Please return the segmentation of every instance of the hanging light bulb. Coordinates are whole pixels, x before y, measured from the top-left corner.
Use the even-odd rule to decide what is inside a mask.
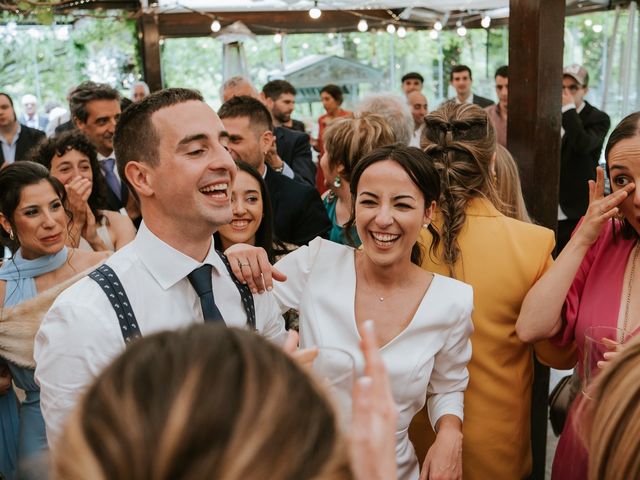
[[[309,16],[313,19],[317,19],[321,16],[322,12],[318,7],[318,3],[317,0],[316,0],[313,7],[309,10]]]
[[[592,28],[595,33],[601,33],[603,30],[603,26],[600,24],[594,24]]]
[[[397,34],[399,38],[405,38],[407,34],[407,32],[404,26],[400,26],[397,30]]]
[[[491,17],[488,15],[486,15],[482,17],[481,22],[481,26],[486,29],[487,29],[490,27],[491,21]]]
[[[367,21],[364,19],[362,19],[358,22],[357,27],[358,31],[363,32],[365,32],[369,29]]]
[[[215,18],[211,24],[211,31],[215,33],[220,31],[221,29],[221,23],[216,19]]]
[[[396,32],[396,28],[394,24],[388,24],[386,28],[386,30],[389,34],[393,34]]]
[[[593,23],[591,19],[586,19],[584,22],[585,26],[590,27],[591,27]]]
[[[458,35],[462,37],[466,36],[467,32],[467,28],[462,25],[461,25],[459,26],[458,26],[456,31]]]
[[[279,33],[274,34],[274,35],[273,39],[276,44],[280,44],[282,41],[282,34],[278,32]]]
[[[433,27],[435,31],[441,31],[443,29],[443,25],[442,24],[439,20],[434,23]]]
[[[437,30],[434,29],[429,32],[430,39],[436,40],[438,38],[439,34]]]

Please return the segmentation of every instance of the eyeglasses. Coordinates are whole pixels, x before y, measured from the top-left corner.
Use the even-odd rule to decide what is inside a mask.
[[[579,85],[573,84],[571,85],[562,87],[563,90],[567,89],[572,92],[575,92],[581,88]]]

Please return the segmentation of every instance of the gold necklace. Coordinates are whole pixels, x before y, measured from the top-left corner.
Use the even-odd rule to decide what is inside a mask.
[[[630,304],[632,288],[635,274],[635,267],[639,252],[638,243],[635,244],[631,268],[629,278],[628,285],[625,302],[625,312],[624,317],[623,330],[626,335],[627,329]]]

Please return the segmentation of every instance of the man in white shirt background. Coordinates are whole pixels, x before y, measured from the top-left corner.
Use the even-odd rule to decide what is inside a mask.
[[[115,137],[115,147],[120,174],[139,198],[144,220],[135,240],[111,256],[106,264],[115,272],[127,298],[142,336],[161,330],[174,329],[213,318],[207,312],[206,296],[227,326],[246,327],[250,317],[244,306],[247,299],[231,277],[223,261],[214,248],[212,233],[232,219],[230,200],[236,167],[223,143],[227,135],[218,117],[197,92],[185,89],[168,89],[156,93],[128,108],[119,121]],[[119,318],[106,294],[93,278],[84,278],[60,295],[44,319],[36,338],[34,356],[37,364],[36,378],[41,387],[41,405],[50,444],[54,443],[81,393],[110,361],[124,350],[125,342]],[[268,293],[254,296],[256,330],[272,340],[282,342],[285,336],[284,323],[274,298]],[[205,293],[196,284],[194,274],[204,271],[210,283]]]
[[[47,115],[38,115],[38,109],[37,98],[31,94],[26,94],[21,98],[23,111],[19,122],[31,128],[35,128],[44,132],[48,124],[48,119]]]
[[[424,126],[424,119],[428,112],[428,104],[426,96],[422,94],[422,92],[418,90],[414,90],[407,94],[407,102],[411,111],[414,123],[414,132],[409,146],[420,147],[420,139]]]

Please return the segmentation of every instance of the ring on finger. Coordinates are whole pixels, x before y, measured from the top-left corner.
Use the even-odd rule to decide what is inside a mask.
[[[240,268],[250,266],[250,263],[246,262],[248,263],[242,263],[241,260],[238,260],[238,265]]]

